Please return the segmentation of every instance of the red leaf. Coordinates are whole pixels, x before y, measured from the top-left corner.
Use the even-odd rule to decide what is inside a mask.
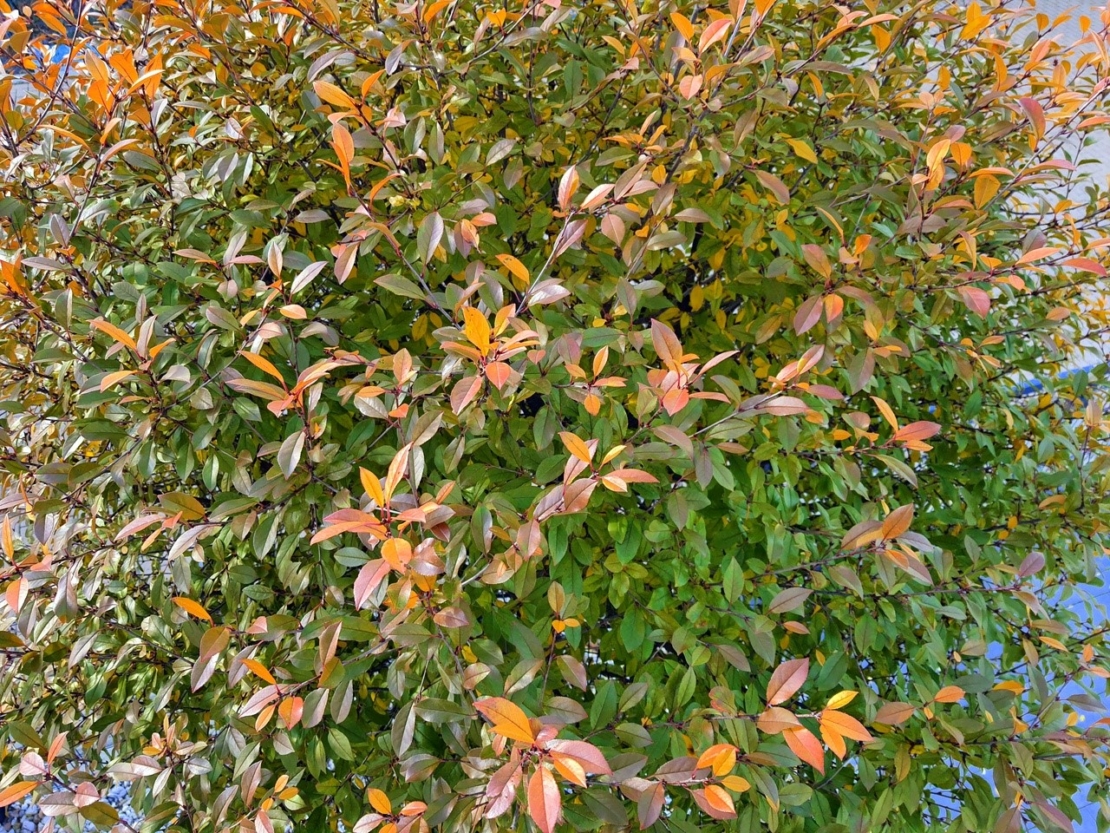
[[[1019,100],[1034,129],[1034,134],[1038,140],[1044,135],[1046,124],[1045,115],[1042,107],[1034,98],[1024,97]]]
[[[817,295],[808,299],[800,305],[794,318],[793,325],[797,334],[801,335],[816,325],[820,320],[823,308],[823,296]]]
[[[968,309],[983,318],[985,318],[990,308],[991,299],[987,292],[979,288],[967,286],[965,287],[959,287],[958,291],[964,303]]]
[[[452,409],[455,414],[459,414],[477,395],[481,389],[483,382],[481,376],[476,376],[465,377],[459,380],[452,390],[450,397]]]
[[[772,706],[778,705],[790,699],[802,686],[807,678],[810,662],[808,658],[785,661],[774,671],[768,685],[766,694],[768,704]]]
[[[391,566],[383,559],[375,559],[363,565],[354,583],[354,600],[356,610],[361,609],[368,599],[375,591],[389,572]]]
[[[653,319],[651,325],[651,339],[658,358],[668,367],[676,370],[680,368],[683,356],[681,344],[672,329],[665,324]]]
[[[495,772],[486,788],[486,795],[488,802],[484,815],[485,818],[495,818],[505,813],[511,806],[516,797],[517,789],[522,779],[523,770],[519,762],[519,756],[515,754],[509,762]]]
[[[925,440],[935,435],[941,430],[941,426],[935,422],[925,421],[918,421],[909,424],[899,429],[894,436],[894,440],[901,442]]]
[[[560,818],[561,812],[561,798],[559,789],[554,777],[549,770],[540,765],[535,771],[529,781],[528,788],[528,807],[530,816],[543,833],[553,833],[554,829]]]

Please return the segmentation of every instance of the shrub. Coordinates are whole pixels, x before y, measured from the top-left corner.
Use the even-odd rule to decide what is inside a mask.
[[[100,797],[114,781],[130,781],[147,831],[620,829],[786,831],[1070,829],[1081,804],[1106,804],[1107,721],[1096,719],[1109,668],[1101,616],[1085,590],[1107,545],[1107,427],[1098,390],[1106,365],[1059,377],[1098,341],[1107,313],[1088,291],[1105,277],[1106,197],[1073,164],[1077,148],[1106,127],[1104,21],[1085,24],[1087,51],[1068,51],[1045,18],[1009,6],[806,2],[649,3],[292,1],[44,3],[0,25],[7,77],[0,85],[3,457],[3,804],[29,797],[66,830],[92,824],[131,830]],[[13,73],[33,88],[11,96]]]

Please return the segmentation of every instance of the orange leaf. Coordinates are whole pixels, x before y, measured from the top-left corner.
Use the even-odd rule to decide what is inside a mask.
[[[258,660],[251,658],[243,659],[243,664],[256,675],[271,685],[276,685],[276,680],[267,668]]]
[[[822,714],[820,720],[822,727],[827,725],[835,730],[839,734],[845,737],[862,742],[869,742],[874,738],[857,719],[840,711],[827,709]]]
[[[99,388],[101,392],[107,391],[117,384],[134,375],[134,372],[129,370],[122,370],[107,374],[101,380]]]
[[[490,721],[494,732],[512,740],[530,744],[535,743],[535,736],[532,730],[530,720],[521,708],[508,699],[497,697],[488,697],[475,702],[475,708]]]
[[[1056,247],[1039,247],[1029,251],[1022,255],[1016,263],[1018,266],[1028,264],[1042,259],[1058,252],[1060,249]]]
[[[332,133],[333,141],[333,146],[342,164],[345,166],[349,165],[354,156],[353,138],[347,128],[342,124],[337,122],[333,127]]]
[[[115,325],[108,322],[102,319],[96,319],[90,322],[90,326],[111,336],[114,340],[132,349],[136,349],[136,343],[133,337]]]
[[[492,362],[485,367],[485,374],[490,381],[499,391],[508,382],[511,375],[511,367],[508,363],[502,362]]]
[[[206,609],[197,602],[185,597],[174,597],[173,602],[184,611],[193,616],[212,623],[212,618]]]
[[[698,50],[700,56],[711,46],[715,43],[725,38],[733,22],[731,18],[725,17],[717,20],[709,24],[703,32],[698,45]]]
[[[559,206],[562,211],[566,211],[570,207],[570,202],[580,185],[580,178],[575,166],[570,166],[564,173],[560,180],[557,196]]]
[[[801,726],[800,721],[792,712],[780,707],[770,707],[763,712],[757,720],[757,728],[767,734],[778,734],[791,728],[797,728]]]
[[[824,774],[824,752],[819,740],[806,728],[793,728],[784,731],[784,738],[789,748],[803,761],[808,763],[820,772]]]
[[[941,688],[933,698],[933,702],[942,703],[954,703],[964,698],[965,694],[963,689],[958,686],[952,685]]]
[[[768,704],[772,706],[778,705],[790,699],[803,685],[808,675],[810,662],[808,658],[785,661],[774,671],[768,685],[766,695]]]
[[[39,782],[31,781],[16,782],[0,791],[0,808],[9,806],[22,798],[34,790],[39,784]]]
[[[670,18],[676,29],[687,42],[692,42],[694,35],[694,29],[690,20],[683,15],[677,12],[671,12]]]
[[[564,431],[559,434],[560,438],[569,452],[575,457],[584,463],[590,463],[592,459],[593,453],[585,442],[576,435],[570,432]]]
[[[285,387],[285,380],[279,371],[271,362],[257,354],[245,350],[241,355],[257,368],[275,378]]]
[[[822,720],[820,723],[820,730],[822,738],[831,751],[839,758],[843,759],[847,752],[847,747],[842,736],[837,732],[835,727],[828,725]]]
[[[732,814],[736,812],[733,801],[731,797],[723,787],[716,785],[709,785],[705,787],[704,794],[706,799],[709,804],[720,812]]]
[[[896,508],[884,519],[881,529],[881,534],[884,539],[896,538],[909,530],[914,516],[914,504],[910,503]]]
[[[367,790],[367,797],[370,804],[374,810],[384,815],[392,815],[392,809],[391,803],[388,797],[382,790],[372,787]]]
[[[904,426],[895,433],[894,438],[898,442],[918,441],[927,439],[937,434],[941,430],[941,426],[936,423],[928,421],[917,421]]]
[[[651,325],[651,335],[654,348],[660,360],[671,369],[678,370],[681,366],[683,356],[681,345],[674,332],[670,327],[663,323],[653,319]]]

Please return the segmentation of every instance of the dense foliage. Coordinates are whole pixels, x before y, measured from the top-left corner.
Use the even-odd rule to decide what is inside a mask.
[[[136,829],[100,799],[114,781],[129,781],[146,831],[380,830],[969,831],[1068,830],[1082,812],[1108,819],[1105,627],[1087,591],[1107,543],[1110,472],[1098,337],[1110,323],[1095,290],[1106,275],[1107,201],[1070,160],[1107,121],[1105,21],[1083,21],[1083,52],[1068,52],[1048,21],[1011,4],[803,0],[524,2],[306,0],[104,0],[76,5],[41,1],[0,22],[1,82],[0,513],[1,804],[35,799],[60,828]],[[1058,379],[1076,361],[1094,368]]]

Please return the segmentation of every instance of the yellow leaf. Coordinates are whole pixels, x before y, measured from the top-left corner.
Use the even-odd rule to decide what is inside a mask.
[[[830,699],[826,705],[826,709],[840,709],[851,702],[857,696],[857,692],[851,691],[841,691]]]
[[[899,425],[896,417],[893,411],[887,402],[881,398],[873,395],[872,398],[884,418],[892,426],[895,431],[899,431]]]
[[[987,204],[995,195],[999,191],[1001,184],[997,178],[991,175],[986,175],[975,178],[974,193],[974,200],[976,208],[981,208]]]
[[[992,690],[1001,690],[1009,692],[1015,695],[1020,695],[1025,691],[1023,684],[1014,680],[1000,682],[994,686]]]
[[[467,338],[479,351],[483,357],[489,354],[491,329],[484,315],[478,310],[472,307],[467,307],[463,309],[464,317],[464,332]]]
[[[722,777],[728,774],[735,767],[737,748],[730,744],[718,744],[710,747],[702,753],[697,762],[697,769],[711,767],[714,777]]]
[[[721,779],[721,784],[727,789],[734,792],[745,792],[751,788],[751,784],[745,778],[735,775],[731,775]]]
[[[212,623],[212,618],[206,609],[197,602],[185,597],[174,597],[173,602],[184,611],[193,616]]]
[[[375,501],[378,506],[385,506],[385,498],[381,483],[379,479],[376,475],[364,468],[360,468],[360,480],[366,494]]]
[[[815,152],[807,142],[801,139],[791,138],[786,140],[794,151],[796,155],[804,160],[815,164],[819,161]]]
[[[323,101],[345,110],[356,110],[354,102],[347,93],[337,86],[327,81],[316,81],[313,86],[316,93]]]
[[[530,275],[529,271],[519,259],[510,254],[498,254],[497,259],[510,273],[514,277],[522,284],[527,285],[530,279]]]

